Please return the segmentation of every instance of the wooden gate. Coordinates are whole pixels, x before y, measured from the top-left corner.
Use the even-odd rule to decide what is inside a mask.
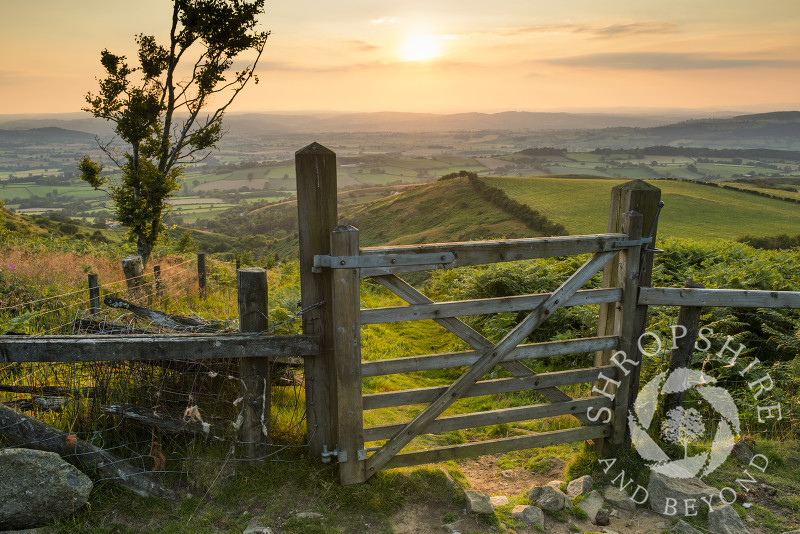
[[[330,230],[327,251],[305,258],[327,296],[326,324],[320,365],[328,364],[328,438],[320,448],[324,457],[337,456],[342,484],[362,482],[380,470],[592,439],[599,446],[623,443],[631,384],[637,384],[639,356],[636,343],[643,320],[637,324],[638,282],[649,275],[650,256],[642,251],[651,238],[642,238],[643,215],[629,209],[643,204],[652,222],[661,191],[640,181],[617,188],[608,234],[374,248],[360,248],[357,228],[341,225]],[[400,273],[591,253],[591,257],[553,293],[455,302],[436,303],[399,277]],[[474,350],[362,362],[360,347],[361,325],[424,319],[434,320],[466,342]],[[418,435],[535,419],[572,414],[582,425],[574,428],[403,453],[403,449]],[[560,307],[590,304],[601,305],[598,337],[531,344],[520,344]],[[458,380],[447,386],[362,395],[362,378],[452,367],[468,367]],[[543,394],[551,403],[440,417],[459,398],[531,390]],[[457,317],[528,310],[527,318],[495,345]],[[589,352],[596,352],[594,367],[536,375],[522,360]],[[368,276],[406,301],[408,306],[371,309],[360,309],[360,280]],[[428,404],[418,415],[406,423],[364,427],[363,411],[414,404]],[[592,396],[575,400],[558,388],[579,383],[595,383]],[[602,289],[579,290],[606,265]],[[512,375],[508,378],[481,380],[498,364]],[[304,156],[329,158],[331,154],[318,147]],[[321,183],[318,165],[305,163],[301,167],[314,169],[316,185]],[[365,443],[387,440],[382,446],[367,450]],[[298,162],[298,181],[303,180]]]

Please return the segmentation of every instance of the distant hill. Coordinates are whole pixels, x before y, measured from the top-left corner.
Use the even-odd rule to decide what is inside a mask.
[[[94,136],[86,132],[65,129],[57,127],[43,127],[23,130],[0,130],[0,146],[6,147],[51,144],[90,143],[94,143]]]

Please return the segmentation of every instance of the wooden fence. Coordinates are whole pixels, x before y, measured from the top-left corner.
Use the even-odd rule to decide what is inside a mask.
[[[238,271],[241,334],[220,335],[74,336],[0,336],[0,362],[48,362],[175,359],[240,358],[246,411],[241,437],[251,458],[262,457],[269,444],[268,409],[269,360],[294,355],[305,358],[306,419],[310,454],[328,459],[336,456],[342,484],[361,483],[380,470],[590,439],[603,454],[630,443],[626,431],[627,412],[637,396],[641,355],[637,341],[645,329],[648,305],[767,307],[800,307],[800,293],[650,287],[660,189],[639,180],[613,188],[607,234],[373,248],[360,248],[358,229],[338,223],[335,153],[316,143],[296,152],[302,306],[309,311],[303,315],[303,336],[264,336],[267,292],[264,270],[242,269]],[[590,253],[590,258],[553,293],[451,302],[434,302],[397,275],[402,273]],[[466,342],[473,350],[363,362],[361,356],[361,327],[367,324],[432,319]],[[421,434],[537,419],[572,414],[580,427],[409,452],[406,445]],[[524,340],[560,307],[599,305],[596,337],[523,345]],[[468,368],[450,385],[363,395],[362,380],[367,377],[457,367]],[[441,417],[442,413],[459,398],[532,390],[544,395],[550,403]],[[529,311],[525,319],[498,343],[492,343],[457,317],[508,312]],[[577,353],[595,353],[594,366],[536,375],[523,361]],[[403,306],[361,310],[360,282],[368,276],[409,303]],[[364,411],[412,404],[428,405],[414,418],[404,423],[364,427]],[[591,384],[593,395],[575,400],[559,388],[575,384]],[[601,269],[604,277],[600,289],[580,290]],[[498,365],[513,375],[508,378],[483,380]],[[381,446],[367,449],[366,444],[385,441]]]

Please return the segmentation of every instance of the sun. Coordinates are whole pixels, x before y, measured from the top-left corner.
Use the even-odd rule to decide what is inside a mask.
[[[405,42],[401,51],[401,56],[404,61],[423,61],[439,57],[442,53],[441,48],[440,39],[430,34],[417,34],[409,37]]]

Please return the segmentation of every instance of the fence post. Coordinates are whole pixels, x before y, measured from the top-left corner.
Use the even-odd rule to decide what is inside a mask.
[[[157,298],[161,298],[163,293],[162,288],[161,270],[160,265],[156,265],[153,268],[154,274],[155,291]]]
[[[122,259],[122,267],[126,282],[129,298],[134,298],[138,297],[140,292],[139,289],[143,282],[143,264],[142,259],[139,255],[127,257]]]
[[[295,153],[297,184],[297,194],[299,233],[299,257],[301,281],[301,301],[303,308],[321,302],[325,303],[303,315],[303,334],[320,336],[320,356],[306,359],[304,365],[308,440],[311,456],[319,458],[325,446],[335,447],[337,437],[337,416],[336,399],[331,384],[335,379],[335,365],[331,343],[333,331],[332,318],[330,277],[312,271],[314,255],[326,255],[330,253],[330,232],[337,224],[337,193],[336,156],[334,152],[317,143],[313,143]]]
[[[263,459],[267,454],[270,441],[270,409],[271,405],[270,374],[270,360],[266,358],[241,358],[240,363],[240,378],[242,382],[242,405],[243,421],[241,429],[241,440],[244,446],[245,456],[251,459]],[[237,271],[238,300],[240,328],[240,332],[262,332],[268,329],[268,301],[266,271],[259,268],[245,268]]]
[[[675,344],[671,350],[669,367],[669,371],[681,368],[690,368],[699,328],[700,318],[702,307],[694,307],[684,306],[679,309],[677,324],[683,326],[686,330],[683,336],[676,339]],[[664,404],[664,414],[677,407],[682,406],[685,399],[685,391],[666,394]],[[695,288],[699,289],[706,288],[704,284],[691,280],[687,280],[683,288]]]
[[[654,220],[662,190],[641,180],[633,180],[612,188],[608,228],[608,233],[623,233],[624,214],[631,211],[639,212],[642,216],[642,234],[648,235]],[[615,336],[618,323],[618,315],[623,313],[622,309],[617,310],[617,303],[600,304],[598,324],[598,336]],[[624,275],[620,270],[619,262],[611,262],[604,268],[602,288],[621,287]],[[633,318],[633,326],[630,334],[635,340],[645,331],[647,306],[637,306]],[[649,286],[651,282],[653,258],[652,253],[645,253],[640,268],[638,286]],[[637,397],[641,365],[637,365],[631,371],[628,377],[630,384],[628,395],[628,406],[631,406]],[[614,351],[600,351],[595,354],[595,366],[609,365]],[[627,355],[629,359],[640,361],[641,355],[636,345],[632,353]],[[608,452],[609,440],[598,441],[599,452]],[[656,233],[650,246],[655,246]],[[604,384],[596,384],[602,389]]]
[[[197,256],[198,284],[200,297],[205,299],[206,295],[206,255],[203,253],[198,253]]]
[[[88,285],[90,304],[90,311],[91,315],[97,315],[100,311],[100,293],[98,279],[98,275],[94,273],[88,273]]]
[[[637,309],[640,258],[642,245],[621,250],[616,261],[620,278],[619,283],[623,292],[621,308],[615,315],[614,333],[619,337],[619,350],[627,356],[621,361],[630,360],[634,363],[623,363],[622,368],[617,370],[617,379],[620,383],[617,388],[614,400],[613,431],[610,440],[605,440],[605,446],[610,441],[613,446],[624,446],[627,424],[628,401],[632,389],[639,384],[632,382],[634,375],[633,370],[641,366],[637,342],[640,334],[636,329],[635,316]],[[622,216],[622,231],[627,235],[629,240],[639,240],[642,234],[642,214],[630,210]]]
[[[360,275],[358,269],[329,269],[328,273],[331,279],[333,319],[333,348],[336,368],[335,392],[337,400],[338,419],[337,440],[340,482],[344,485],[364,482],[366,479],[364,447],[361,361],[360,332]],[[359,230],[351,226],[338,226],[330,232],[331,254],[335,256],[355,256],[359,254]]]

